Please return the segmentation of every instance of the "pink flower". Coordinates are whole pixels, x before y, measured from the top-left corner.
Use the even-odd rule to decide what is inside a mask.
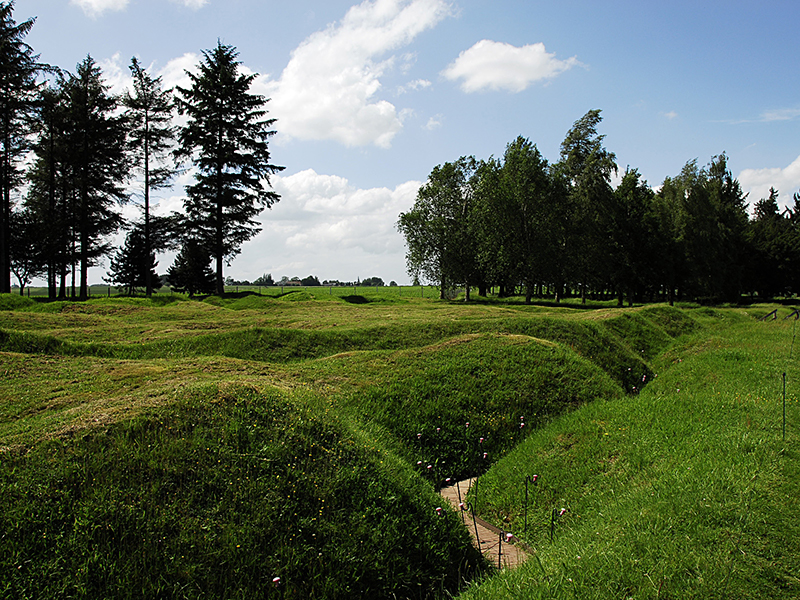
[[[483,455],[483,459],[486,459],[488,455],[488,453],[484,452]]]
[[[482,437],[479,438],[479,443],[481,443],[482,444],[484,440],[484,438]]]
[[[272,582],[275,587],[276,587],[280,586],[281,582],[281,581],[280,577],[277,576],[273,578]]]
[[[429,464],[428,466],[427,464],[427,469],[429,470],[433,468],[431,464]]]
[[[469,428],[470,424],[468,421],[465,426],[467,427],[465,428]]]
[[[424,463],[420,460],[421,461],[417,461],[417,465],[419,466],[423,464]]]
[[[437,514],[437,515],[441,516],[443,512],[441,507],[437,507],[435,510]]]
[[[462,511],[466,511],[467,509],[466,505],[462,502],[458,505]]]
[[[417,433],[417,438],[420,439],[421,439],[422,435],[421,433]]]
[[[562,507],[558,514],[559,517],[561,517],[566,513],[566,509]]]
[[[509,542],[514,538],[512,537],[514,537],[512,533],[508,532],[507,534],[506,532],[506,541]]]
[[[447,477],[449,478],[446,478],[445,483],[449,483],[448,484],[451,482],[451,478]]]
[[[436,430],[437,433],[441,431],[441,428],[439,427],[437,427]]]
[[[520,422],[520,429],[524,428],[525,424],[523,421],[521,424]]]
[[[537,482],[539,476],[537,475],[539,474],[534,474],[532,478],[532,482],[535,483]]]

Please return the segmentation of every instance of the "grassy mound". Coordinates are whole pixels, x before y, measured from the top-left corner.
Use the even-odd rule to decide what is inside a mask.
[[[796,394],[789,393],[789,439],[782,443],[780,423],[781,373],[785,370],[790,381],[800,381],[800,367],[787,357],[792,336],[791,324],[759,324],[741,311],[701,310],[693,314],[695,335],[687,335],[654,362],[660,375],[639,395],[622,401],[594,402],[564,416],[532,435],[481,478],[478,506],[483,516],[513,532],[536,550],[536,556],[520,569],[478,587],[464,598],[639,598],[800,598],[800,526],[800,454],[794,449],[800,412]],[[525,479],[538,474],[537,486],[532,486],[526,521]]]
[[[528,431],[547,422],[552,416],[598,398],[620,397],[623,392],[604,371],[568,349],[553,343],[518,335],[471,334],[420,349],[339,356],[317,365],[317,372],[333,378],[355,376],[366,384],[358,385],[350,394],[338,396],[338,402],[357,412],[360,418],[374,421],[393,433],[406,449],[406,456],[426,477],[439,482],[446,477],[461,478],[482,470],[524,438]]]
[[[7,452],[0,457],[0,568],[4,598],[151,598],[174,597],[188,598],[321,597],[427,597],[457,590],[464,580],[480,571],[482,563],[454,513],[436,514],[437,497],[372,436],[335,417],[328,409],[274,392],[264,395],[244,388],[222,393],[212,386],[168,407],[69,438],[50,439],[20,456]],[[280,577],[280,588],[274,587],[273,577]]]

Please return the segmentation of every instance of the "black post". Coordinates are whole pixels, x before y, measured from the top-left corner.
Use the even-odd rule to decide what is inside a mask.
[[[478,531],[477,524],[475,516],[475,512],[471,503],[468,502],[467,505],[472,515],[474,528],[476,537],[477,544],[479,549],[481,544]]]
[[[786,374],[784,371],[783,376],[783,413],[782,436],[783,440],[785,443],[786,425]]]

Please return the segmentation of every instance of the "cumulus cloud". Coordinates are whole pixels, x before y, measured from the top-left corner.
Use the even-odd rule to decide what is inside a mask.
[[[108,11],[117,11],[124,10],[127,6],[130,0],[71,0],[71,3],[81,8],[88,17],[95,18]]]
[[[374,0],[353,6],[341,21],[311,35],[293,51],[290,60],[277,81],[260,80],[258,91],[272,98],[270,112],[280,120],[281,134],[304,140],[334,140],[349,146],[375,145],[389,148],[394,137],[402,127],[402,116],[393,104],[376,97],[381,87],[381,78],[399,59],[390,52],[408,45],[417,35],[434,26],[449,14],[450,6],[442,0]]]
[[[272,177],[273,189],[281,195],[281,201],[270,210],[265,210],[258,219],[263,229],[261,234],[244,245],[234,265],[239,278],[255,278],[268,271],[275,276],[304,276],[312,274],[324,279],[354,280],[358,277],[381,276],[387,281],[405,279],[405,249],[402,237],[395,226],[399,214],[412,208],[421,181],[410,181],[393,188],[358,189],[343,177],[319,174],[310,169],[288,176]]]
[[[744,192],[749,194],[748,199],[751,205],[758,200],[769,196],[769,188],[773,187],[780,192],[779,204],[783,207],[792,204],[792,196],[800,187],[800,156],[785,168],[744,169],[737,178],[741,185]]]
[[[453,81],[461,80],[461,88],[464,92],[469,93],[486,90],[520,92],[526,89],[535,82],[551,79],[563,72],[581,63],[574,57],[564,60],[557,59],[554,54],[546,52],[544,44],[539,43],[518,47],[505,43],[483,39],[467,50],[461,52],[457,59],[442,72],[443,77]]]

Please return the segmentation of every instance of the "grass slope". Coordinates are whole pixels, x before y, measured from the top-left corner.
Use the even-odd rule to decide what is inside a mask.
[[[794,326],[786,322],[760,323],[740,310],[691,310],[703,327],[654,361],[659,375],[639,396],[588,404],[536,432],[480,479],[481,514],[515,533],[536,550],[534,558],[516,572],[507,572],[463,595],[468,598],[800,598],[800,485],[796,422],[800,414],[795,390],[800,378],[796,357],[788,361]],[[782,372],[786,371],[790,386],[787,443],[781,441]],[[539,480],[533,491],[525,530],[524,479],[537,473]],[[567,510],[553,525],[553,511]]]
[[[664,306],[624,309],[453,303],[375,294],[346,297],[295,291],[276,297],[248,295],[190,303],[178,297],[42,303],[0,295],[0,526],[0,597],[447,597],[486,570],[453,512],[437,515],[435,489],[444,479],[483,471],[477,507],[488,517],[519,532],[519,476],[535,468],[542,478],[527,540],[536,545],[548,532],[550,506],[569,504],[550,555],[541,550],[542,568],[517,581],[519,588],[561,595],[558,579],[573,576],[561,547],[586,525],[593,545],[623,537],[629,526],[620,515],[607,523],[608,481],[616,500],[628,487],[638,490],[642,515],[663,511],[649,482],[658,465],[683,465],[686,430],[694,420],[683,415],[669,437],[674,446],[655,445],[646,423],[692,411],[691,404],[672,403],[663,386],[720,325],[750,331],[751,320],[731,311],[680,310]],[[643,588],[616,551],[600,550],[611,561],[586,581],[599,596]],[[473,592],[493,594],[506,574]],[[702,538],[694,553],[719,540]],[[663,484],[687,486],[690,476]],[[657,411],[646,403],[653,397],[662,398]],[[635,583],[615,584],[621,573]]]

